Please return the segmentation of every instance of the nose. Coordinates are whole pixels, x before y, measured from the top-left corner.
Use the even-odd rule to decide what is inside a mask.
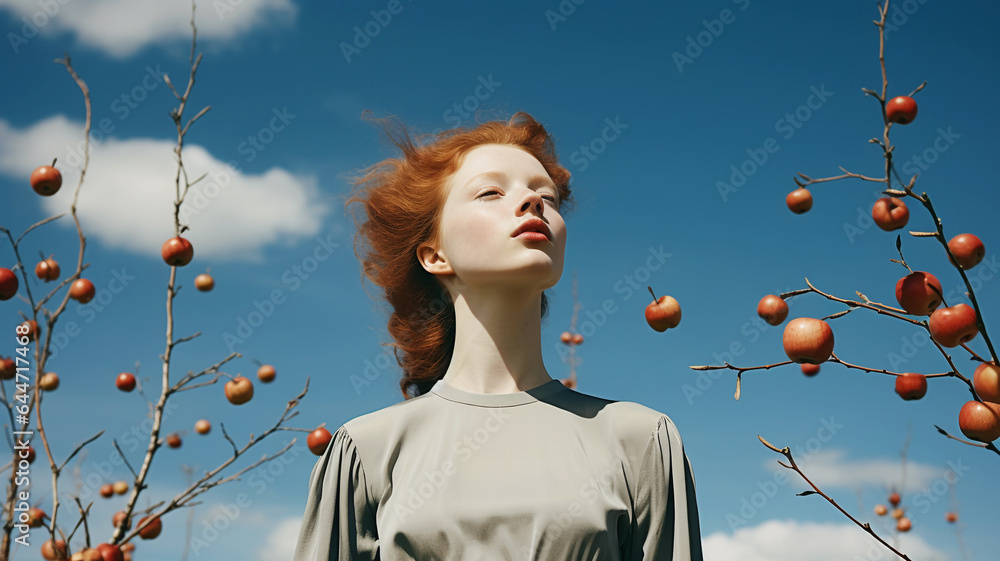
[[[533,190],[529,189],[528,193],[522,202],[519,208],[519,214],[531,211],[544,221],[549,222],[543,217],[544,207],[544,200],[540,194]]]

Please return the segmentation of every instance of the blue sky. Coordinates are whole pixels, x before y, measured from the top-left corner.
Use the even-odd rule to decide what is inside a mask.
[[[804,288],[806,276],[817,288],[847,299],[857,292],[894,305],[896,237],[869,224],[876,184],[851,180],[815,185],[813,210],[795,216],[783,204],[798,171],[818,178],[842,173],[882,174],[882,151],[867,141],[883,132],[878,105],[861,88],[881,89],[874,2],[767,3],[750,0],[679,3],[522,2],[454,7],[413,2],[303,3],[287,0],[220,0],[197,7],[201,63],[189,114],[208,104],[213,108],[189,133],[184,155],[191,174],[209,173],[203,204],[189,216],[196,259],[177,273],[184,288],[175,303],[175,335],[202,334],[176,350],[172,376],[206,368],[234,350],[243,354],[225,371],[253,375],[255,359],[276,365],[278,377],[238,409],[224,400],[221,385],[178,395],[164,430],[186,431],[183,448],[160,450],[140,506],[171,497],[186,485],[181,464],[211,470],[231,452],[217,429],[204,438],[190,430],[197,417],[224,423],[238,443],[269,428],[310,377],[310,389],[292,426],[335,428],[348,419],[398,402],[398,370],[387,346],[386,309],[365,292],[351,244],[353,223],[342,208],[349,174],[395,153],[359,115],[395,115],[421,133],[527,111],[548,127],[571,178],[578,209],[567,215],[566,265],[542,328],[546,367],[555,378],[569,373],[557,336],[570,325],[573,275],[579,282],[579,392],[640,403],[669,414],[679,428],[695,470],[705,547],[716,559],[831,559],[864,554],[873,542],[819,497],[795,497],[807,486],[758,441],[756,435],[801,451],[796,458],[844,507],[882,528],[871,509],[901,477],[900,452],[911,428],[904,498],[915,529],[899,543],[915,559],[961,559],[958,542],[943,514],[958,502],[965,546],[982,558],[993,547],[996,456],[937,435],[934,423],[958,435],[957,413],[969,395],[957,380],[935,379],[921,401],[904,402],[893,393],[893,378],[825,364],[816,378],[804,378],[794,365],[746,373],[737,403],[734,372],[699,373],[687,367],[702,364],[764,365],[784,360],[780,328],[754,326],[756,302],[765,294]],[[155,400],[165,331],[164,295],[169,273],[157,249],[171,235],[175,131],[168,114],[176,101],[159,77],[166,72],[180,88],[189,72],[190,6],[184,2],[106,0],[58,3],[0,0],[0,73],[0,223],[17,234],[45,217],[69,210],[84,116],[81,94],[57,59],[66,51],[91,90],[96,134],[79,207],[97,299],[84,307],[72,302],[55,329],[61,343],[48,366],[63,382],[46,400],[46,423],[57,458],[102,428],[106,431],[80,462],[80,478],[129,479],[126,467],[110,465],[111,439],[141,429],[147,403],[111,387],[118,372],[135,369]],[[908,93],[925,80],[916,121],[891,129],[899,172],[931,196],[948,236],[970,231],[984,239],[988,257],[971,272],[987,322],[1000,314],[994,169],[998,113],[987,106],[1000,86],[996,33],[1000,7],[987,3],[959,11],[942,1],[895,2],[886,47],[890,96]],[[240,467],[300,436],[283,463],[210,491],[193,511],[192,535],[204,543],[188,557],[234,555],[263,560],[287,558],[304,506],[307,479],[314,462],[299,433],[278,432],[241,460]],[[832,322],[838,355],[849,362],[900,371],[944,372],[948,364],[918,328],[861,310]],[[76,262],[78,241],[69,215],[28,235],[21,250],[30,265],[52,253],[67,272]],[[960,278],[935,241],[905,236],[902,249],[911,267],[938,275],[950,304],[963,300]],[[643,320],[647,285],[680,301],[684,318],[679,328],[657,334]],[[186,512],[166,516],[162,538],[137,544],[144,560],[179,558]],[[60,194],[42,200],[27,187],[30,171],[55,157],[67,180]],[[813,293],[791,299],[791,316],[823,317],[844,308]],[[909,230],[932,230],[928,211],[912,203]],[[124,503],[97,498],[92,512],[98,525]],[[193,291],[193,277],[209,268],[217,283],[211,294]],[[258,310],[267,317],[236,343],[231,336]],[[27,305],[11,299],[0,308],[11,322]],[[960,472],[952,497],[942,476],[949,464]],[[48,474],[32,490],[49,507]],[[973,371],[963,351],[952,353],[965,375]],[[0,246],[0,266],[13,265],[13,251]],[[359,389],[350,381],[367,371],[374,380]],[[60,488],[71,493],[74,475],[67,469]],[[982,336],[970,348],[987,353]]]

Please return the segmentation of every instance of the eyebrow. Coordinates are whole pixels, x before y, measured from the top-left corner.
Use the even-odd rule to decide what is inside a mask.
[[[493,179],[499,181],[503,181],[507,179],[507,174],[502,171],[488,171],[479,174],[470,179],[466,184],[466,188],[478,179],[483,178]],[[542,186],[550,186],[556,189],[558,195],[558,189],[549,176],[537,175],[530,178],[528,186],[530,188],[541,185]]]

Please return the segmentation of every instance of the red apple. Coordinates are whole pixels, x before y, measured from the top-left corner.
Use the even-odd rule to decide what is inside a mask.
[[[886,506],[881,504],[877,504],[874,508],[874,512],[879,516],[883,516],[887,514],[888,510]]]
[[[572,340],[571,341],[573,345],[579,345],[583,343],[584,341],[584,337],[582,334],[578,333],[574,333],[572,336]]]
[[[884,231],[891,231],[903,228],[907,224],[909,217],[909,211],[904,201],[894,197],[888,197],[877,200],[872,209],[872,216],[875,223]]]
[[[139,530],[139,534],[142,539],[155,539],[161,532],[162,528],[162,524],[159,517],[155,517],[150,524]],[[138,521],[137,527],[141,527],[148,517],[143,517]]]
[[[566,344],[570,344],[570,343],[572,339],[572,335],[569,331],[565,331],[560,335],[560,339],[562,343]]]
[[[901,501],[901,498],[898,492],[893,492],[888,496],[888,500],[893,507],[898,506]]]
[[[50,196],[59,191],[62,183],[62,179],[61,172],[52,166],[44,165],[35,169],[30,176],[30,183],[35,192],[43,196]]]
[[[907,313],[915,315],[930,315],[941,303],[941,284],[935,276],[927,272],[921,271],[916,271],[897,281],[895,292],[897,301]]]
[[[135,388],[136,384],[135,376],[131,373],[127,372],[122,372],[117,377],[115,383],[118,389],[125,392],[130,392]]]
[[[194,428],[195,432],[199,434],[208,434],[211,429],[211,423],[206,419],[200,419],[195,423]]]
[[[263,383],[268,383],[274,380],[276,375],[276,371],[273,365],[266,364],[261,366],[260,366],[257,372],[257,376]]]
[[[113,527],[117,528],[121,522],[125,517],[125,511],[119,511],[114,514],[112,519]],[[131,517],[126,522],[124,529],[127,530],[132,527]]]
[[[214,287],[214,281],[213,277],[208,274],[203,273],[197,276],[194,281],[195,287],[200,291],[206,292],[211,291]]]
[[[40,508],[34,507],[28,510],[28,523],[29,527],[35,528],[40,527],[44,524],[44,519],[47,518],[47,514]]]
[[[20,324],[16,331],[17,336],[27,336],[29,342],[36,340],[39,334],[39,330],[37,322],[34,320],[26,320]]]
[[[902,517],[898,519],[896,529],[900,532],[907,532],[911,530],[912,526],[911,520],[906,517]]]
[[[322,456],[325,452],[332,438],[332,434],[326,428],[320,427],[311,432],[307,438],[307,445],[311,452],[318,456]]]
[[[173,448],[177,448],[181,447],[182,443],[181,437],[176,433],[170,433],[166,438],[166,442],[169,447]]]
[[[800,214],[804,213],[811,209],[813,202],[812,194],[805,188],[799,188],[789,193],[786,197],[786,204],[793,213]]]
[[[784,299],[776,295],[770,294],[763,297],[759,302],[757,308],[758,315],[767,323],[773,326],[780,325],[786,318],[788,314],[788,306]]]
[[[60,267],[54,259],[50,257],[41,261],[36,265],[35,270],[36,276],[40,279],[46,282],[57,280],[61,273]]]
[[[953,306],[936,310],[931,314],[928,324],[931,336],[934,340],[946,347],[955,347],[971,340],[978,334],[977,317],[974,308],[964,303],[960,303]]]
[[[0,268],[0,301],[5,301],[11,299],[17,292],[19,286],[19,282],[15,273],[9,269],[5,268]]]
[[[896,377],[895,384],[895,391],[903,400],[917,400],[922,398],[927,392],[927,382],[925,376],[917,373],[906,373]]]
[[[35,449],[30,445],[29,444],[27,451],[27,455],[25,459],[27,460],[29,464],[33,463],[34,459],[35,459],[36,455]]]
[[[947,512],[945,516],[947,522],[951,523],[955,523],[958,519],[958,517],[957,513],[953,512]]]
[[[0,379],[7,380],[14,379],[16,376],[16,361],[12,358],[0,358]]]
[[[50,538],[41,545],[41,556],[48,561],[60,561],[69,559],[68,549],[64,540],[57,540],[54,542]]]
[[[233,405],[241,405],[251,400],[253,396],[254,390],[252,383],[247,377],[237,376],[225,384],[224,391],[226,397]]]
[[[668,329],[676,327],[680,323],[682,315],[680,306],[676,299],[670,296],[664,295],[657,299],[651,287],[647,287],[650,292],[653,296],[654,302],[647,305],[645,309],[645,317],[648,324],[657,332],[663,332]]]
[[[985,248],[983,243],[976,235],[965,233],[953,237],[948,243],[948,248],[957,260],[962,269],[968,270],[974,267],[982,261],[985,256]],[[950,257],[949,260],[954,263]]]
[[[113,485],[109,483],[102,485],[99,492],[102,497],[106,498],[110,498],[114,493]]]
[[[963,434],[970,439],[989,443],[1000,437],[1000,405],[987,402],[969,401],[961,409],[959,415],[959,426]]]
[[[85,304],[92,300],[96,292],[95,288],[90,280],[81,278],[73,282],[69,292],[70,298],[78,301],[82,304]]]
[[[60,380],[57,374],[52,372],[44,373],[39,380],[38,384],[41,389],[47,391],[53,391],[58,388]]]
[[[885,111],[886,122],[904,125],[911,123],[917,115],[918,108],[914,99],[908,96],[898,96],[886,102]]]
[[[783,334],[783,344],[786,354],[793,362],[819,364],[827,360],[831,356],[834,346],[834,335],[828,323],[822,320],[805,317],[794,319],[787,324]]]
[[[811,377],[817,375],[820,371],[820,364],[803,363],[799,366],[802,372],[805,376]]]
[[[169,239],[161,246],[161,255],[163,259],[168,265],[175,266],[184,266],[191,262],[193,255],[193,247],[189,241],[182,237],[179,236]]]
[[[992,362],[983,362],[978,366],[974,372],[973,381],[976,392],[981,400],[1000,404],[1000,368]]]
[[[96,546],[96,548],[101,554],[103,561],[124,561],[124,557],[123,553],[118,545],[107,543],[101,543]]]

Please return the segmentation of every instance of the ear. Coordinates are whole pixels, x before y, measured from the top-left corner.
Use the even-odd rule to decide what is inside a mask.
[[[416,251],[417,258],[423,268],[429,272],[436,275],[445,274],[453,274],[454,272],[442,250],[429,243],[419,245]]]

